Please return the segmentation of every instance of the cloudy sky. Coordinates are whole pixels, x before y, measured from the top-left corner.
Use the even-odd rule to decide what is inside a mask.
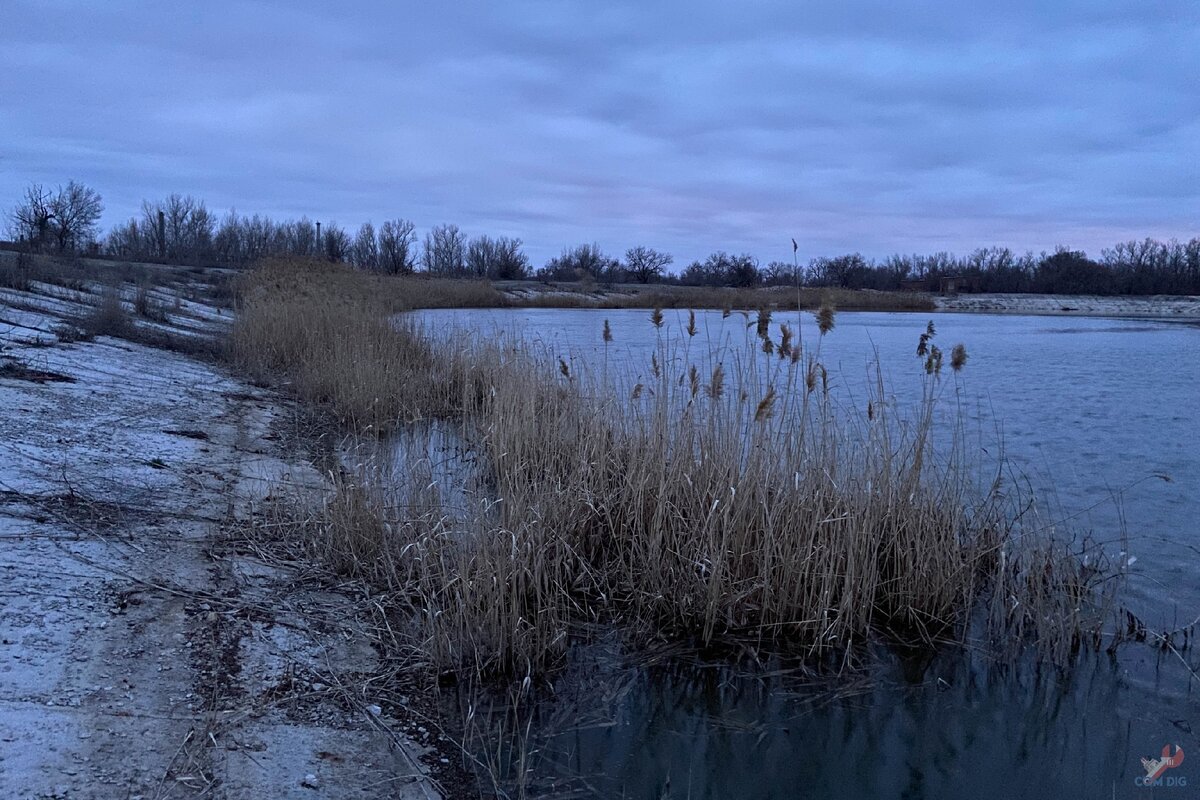
[[[792,236],[805,256],[859,251],[870,256],[998,244],[1037,251],[1063,243],[1093,251],[1126,238],[1200,236],[1200,3],[1195,0],[1054,0],[890,2],[507,2],[503,3],[273,2],[134,3],[4,0],[0,33],[0,207],[9,207],[26,183],[83,180],[104,194],[107,225],[133,215],[142,200],[176,192],[197,195],[213,209],[332,219],[346,227],[403,215],[423,227],[453,221],[469,233],[520,236],[537,265],[568,244],[595,241],[614,254],[638,243],[669,250],[682,263],[718,249],[752,252],[762,260],[790,259]]]

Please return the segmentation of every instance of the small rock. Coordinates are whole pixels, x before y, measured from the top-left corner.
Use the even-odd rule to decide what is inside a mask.
[[[305,775],[301,783],[302,787],[311,789],[315,789],[319,788],[319,781],[316,775],[312,773]]]
[[[378,705],[373,704],[367,706],[367,711],[374,716],[380,716],[382,713],[382,708]]]
[[[324,691],[327,687],[324,683],[318,682],[314,682],[311,687],[313,691],[320,692]]]

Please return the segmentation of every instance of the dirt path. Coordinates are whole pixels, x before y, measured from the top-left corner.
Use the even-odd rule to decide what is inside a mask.
[[[320,481],[309,466],[283,458],[274,432],[285,416],[269,397],[214,367],[175,353],[107,337],[67,344],[53,336],[65,308],[7,289],[0,296],[0,682],[0,798],[84,798],[435,797],[436,791],[420,763],[421,748],[392,732],[354,677],[369,673],[376,657],[363,634],[340,611],[339,598],[305,589],[292,570],[264,564],[235,548],[222,530],[274,481]]]

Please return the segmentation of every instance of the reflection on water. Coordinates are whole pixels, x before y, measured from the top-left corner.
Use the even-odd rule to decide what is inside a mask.
[[[1120,662],[1105,655],[1089,655],[1068,675],[1030,665],[1000,670],[981,658],[952,653],[937,658],[916,680],[888,658],[869,674],[838,680],[813,681],[760,668],[758,676],[721,665],[665,659],[651,666],[623,667],[607,647],[577,646],[564,673],[556,679],[553,695],[534,712],[530,794],[549,797],[698,798],[781,798],[804,797],[869,798],[973,797],[986,798],[1141,796],[1133,780],[1141,774],[1140,757],[1156,755],[1167,741],[1199,753],[1194,706],[1160,697],[1157,709],[1133,705]],[[1178,685],[1182,676],[1164,659],[1154,671]]]
[[[1066,687],[1048,673],[1010,680],[957,660],[915,687],[877,676],[873,684],[832,693],[828,688],[795,689],[786,680],[737,677],[722,669],[668,666],[645,669],[609,709],[609,723],[559,734],[547,742],[547,757],[562,774],[583,776],[600,795],[657,799],[669,785],[673,796],[699,798],[848,797],[1001,796],[1028,797],[1101,796],[1130,774],[1131,732],[1117,718],[1113,667],[1094,660]]]
[[[1115,657],[1090,656],[1068,677],[1047,670],[986,668],[984,659],[943,655],[914,683],[897,666],[874,669],[864,690],[831,697],[826,689],[800,689],[784,678],[739,677],[728,670],[675,663],[632,669],[578,647],[567,672],[555,681],[554,699],[537,708],[532,740],[541,753],[537,787],[542,794],[583,788],[590,797],[656,798],[684,798],[893,797],[1142,797],[1140,759],[1175,743],[1198,757],[1174,771],[1196,770],[1191,792],[1200,784],[1200,714],[1197,656],[1130,646]],[[999,446],[1037,494],[1050,497],[1064,522],[1139,557],[1131,570],[1126,601],[1156,629],[1183,627],[1200,615],[1200,460],[1200,329],[1179,325],[1063,318],[1048,329],[1044,319],[942,313],[934,317],[943,348],[964,341],[972,358],[959,380],[945,380],[944,397],[959,407],[990,452]],[[512,330],[592,369],[645,370],[662,334],[683,360],[720,359],[740,349],[747,321],[740,314],[701,313],[701,333],[691,341],[681,332],[686,313],[659,335],[643,311],[507,310],[488,312],[422,312],[419,319],[432,331],[457,325]],[[878,358],[898,405],[919,397],[921,376],[913,353],[925,316],[844,312],[820,346],[846,404],[864,395],[869,366]],[[616,340],[605,349],[599,332],[608,318]],[[810,348],[816,331],[809,321],[802,334]]]

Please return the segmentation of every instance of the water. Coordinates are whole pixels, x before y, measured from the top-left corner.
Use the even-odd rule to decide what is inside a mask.
[[[1179,744],[1194,760],[1164,774],[1176,780],[1196,774],[1189,788],[1158,788],[1164,796],[1186,796],[1200,784],[1200,681],[1192,678],[1200,660],[1132,645],[1115,658],[1092,656],[1067,677],[1036,670],[999,670],[963,657],[942,657],[922,671],[883,665],[863,690],[842,696],[788,679],[741,675],[727,669],[678,664],[624,668],[584,650],[556,682],[556,699],[538,712],[534,738],[541,752],[536,789],[586,788],[590,796],[642,798],[673,797],[1142,797],[1140,757],[1158,755],[1165,743]],[[1063,520],[1134,557],[1124,599],[1153,629],[1175,628],[1200,617],[1200,445],[1196,409],[1200,396],[1200,329],[1175,323],[1103,319],[933,314],[942,349],[962,341],[971,355],[963,374],[943,381],[944,400],[960,404],[988,457],[1002,444],[1005,455]],[[647,311],[539,310],[423,311],[418,318],[432,332],[465,325],[475,331],[512,330],[580,366],[617,373],[647,371],[659,335],[670,337],[681,360],[724,359],[742,350],[747,318],[702,311],[698,336],[685,335],[686,313],[671,312],[661,334],[650,325]],[[840,401],[853,407],[867,396],[869,367],[878,359],[897,405],[914,401],[921,391],[921,371],[914,347],[929,316],[843,312],[820,346]],[[811,349],[817,332],[808,316],[801,335]],[[606,348],[600,338],[604,318],[610,322],[615,340]],[[595,691],[598,681],[622,686],[618,693]]]

